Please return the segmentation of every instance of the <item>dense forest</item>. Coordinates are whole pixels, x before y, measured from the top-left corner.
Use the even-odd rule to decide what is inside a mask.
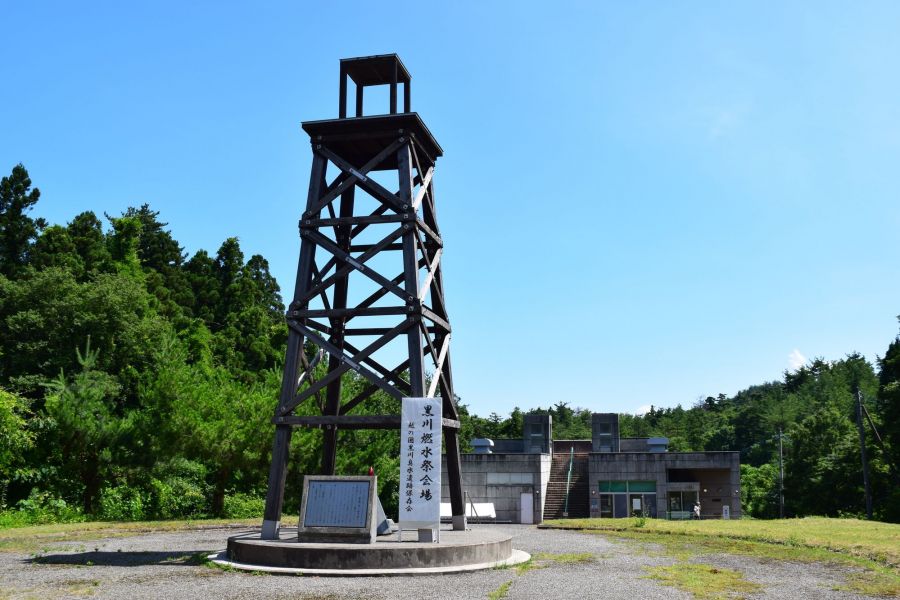
[[[794,372],[786,372],[782,380],[756,385],[731,396],[708,397],[688,408],[652,408],[645,415],[620,415],[620,433],[622,437],[668,436],[670,451],[739,451],[741,456],[742,503],[745,514],[760,518],[778,518],[780,511],[779,455],[783,455],[784,516],[842,516],[867,517],[859,434],[856,415],[858,389],[862,403],[861,421],[869,466],[874,519],[900,522],[900,476],[896,467],[900,461],[900,339],[890,343],[876,370],[863,358],[855,353],[835,362],[817,358]],[[552,414],[554,439],[589,439],[591,435],[591,412],[561,401],[546,409],[514,410],[507,419],[492,413],[488,418],[470,417],[467,424],[469,436],[502,438],[521,436],[523,414],[534,413]]]
[[[280,289],[262,255],[245,258],[237,238],[227,237],[214,254],[201,250],[189,257],[148,204],[101,218],[87,209],[65,224],[50,224],[32,214],[41,196],[21,164],[0,181],[0,526],[59,520],[196,518],[207,516],[250,517],[261,516],[273,430],[271,423],[280,384],[280,367],[287,333]],[[856,406],[857,389],[864,401],[863,430],[870,466],[875,518],[900,522],[900,339],[894,339],[875,367],[855,353],[837,361],[818,359],[778,381],[754,386],[731,397],[710,397],[689,408],[652,409],[646,415],[621,415],[622,436],[665,435],[673,450],[740,450],[745,513],[757,517],[776,517],[779,511],[779,440],[783,445],[785,514],[789,515],[865,515]],[[397,508],[398,433],[381,431],[341,432],[341,446],[355,451],[338,454],[338,473],[361,474],[375,467],[387,511]],[[293,438],[286,511],[297,510],[300,473],[318,472],[319,431],[300,429]],[[519,437],[524,412],[516,408],[508,417],[468,415],[463,405],[463,442],[475,437]],[[528,411],[552,413],[556,439],[590,438],[590,412],[549,397],[550,408]],[[376,393],[358,411],[376,414],[397,411],[390,399]],[[362,383],[348,374],[344,391],[353,395]]]

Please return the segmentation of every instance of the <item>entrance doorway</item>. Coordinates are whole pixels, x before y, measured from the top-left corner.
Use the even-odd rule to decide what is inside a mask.
[[[641,516],[644,514],[644,510],[643,495],[639,494],[631,494],[629,497],[629,509],[632,516]]]
[[[687,491],[670,491],[668,494],[668,506],[669,518],[674,520],[687,519],[691,518],[694,504],[698,501],[699,495],[699,491],[695,490]]]
[[[533,524],[534,520],[534,508],[533,493],[521,493],[520,498],[520,524]]]
[[[601,494],[599,502],[600,516],[602,518],[613,518],[613,494]]]

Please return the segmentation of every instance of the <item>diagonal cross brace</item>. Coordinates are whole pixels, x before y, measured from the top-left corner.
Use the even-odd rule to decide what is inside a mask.
[[[288,326],[313,341],[330,354],[339,358],[341,362],[339,366],[315,384],[294,396],[291,400],[280,407],[278,412],[283,416],[288,414],[307,398],[313,395],[332,381],[336,380],[351,368],[358,373],[396,398],[402,398],[402,393],[360,363],[364,359],[410,328],[415,325],[415,320],[408,319],[393,328],[387,333],[353,356],[349,356],[336,346],[302,323],[288,321]]]
[[[359,272],[393,293],[405,301],[408,299],[406,292],[387,278],[372,269],[365,266],[364,261],[353,257],[350,253],[345,251],[332,241],[317,231],[311,230],[306,232],[307,237],[345,263],[334,275],[344,272],[348,273],[352,268]],[[394,236],[390,236],[392,241]]]
[[[347,181],[352,181],[353,185],[360,187],[374,197],[392,208],[397,212],[408,210],[408,206],[404,207],[403,203],[397,195],[390,192],[377,182],[364,176],[388,155],[388,150],[395,152],[402,146],[405,139],[401,137],[366,164],[363,168],[358,170],[351,164],[323,145],[318,150],[319,152],[349,176]],[[324,196],[315,206],[320,209],[336,198],[337,187],[332,193]],[[314,210],[306,213],[317,212],[314,206]],[[372,162],[379,159],[377,164]]]
[[[316,151],[330,160],[341,169],[346,178],[336,185],[337,178],[324,194],[308,207],[303,214],[303,218],[312,218],[319,214],[322,208],[331,203],[342,193],[354,185],[359,185],[369,193],[375,195],[383,195],[379,199],[386,204],[397,207],[398,213],[400,204],[397,198],[381,186],[366,177],[367,174],[387,157],[396,151],[403,143],[404,138],[400,138],[388,146],[372,159],[359,169],[355,169],[352,165],[321,144],[317,144]]]
[[[348,273],[356,267],[351,264],[345,264],[339,268],[331,275],[314,286],[299,298],[292,303],[292,305],[300,306],[304,305],[321,292],[329,287],[337,280]],[[404,227],[400,226],[377,244],[353,260],[359,264],[363,264],[377,254],[385,247],[389,245],[404,234]],[[311,235],[314,231],[308,230],[302,234],[315,243],[315,236]],[[318,234],[323,238],[328,239]]]

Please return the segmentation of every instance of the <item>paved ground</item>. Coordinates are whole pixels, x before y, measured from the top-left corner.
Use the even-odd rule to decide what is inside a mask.
[[[394,599],[462,599],[485,598],[509,581],[507,598],[552,600],[573,598],[636,599],[688,598],[692,596],[646,578],[645,567],[673,564],[676,560],[639,543],[615,541],[602,536],[554,530],[539,530],[530,526],[475,525],[479,527],[501,528],[514,537],[514,547],[532,553],[590,552],[595,560],[585,563],[541,562],[545,566],[519,574],[513,568],[443,576],[329,578],[262,575],[225,571],[196,563],[196,556],[224,548],[224,541],[236,530],[216,529],[153,534],[56,545],[38,558],[12,553],[0,553],[0,598],[86,598],[133,600],[145,598],[193,598]],[[863,598],[832,589],[843,582],[848,570],[831,566],[794,564],[768,560],[758,561],[741,556],[715,555],[694,560],[743,572],[745,578],[764,586],[753,598],[791,599],[808,598]]]

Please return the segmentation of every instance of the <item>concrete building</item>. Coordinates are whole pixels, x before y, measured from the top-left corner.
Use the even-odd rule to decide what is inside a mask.
[[[471,503],[493,503],[497,521],[519,523],[541,523],[544,519],[585,517],[618,518],[640,514],[656,518],[691,519],[694,504],[700,501],[702,518],[737,518],[741,517],[739,452],[669,452],[667,438],[619,438],[618,414],[598,412],[592,416],[592,440],[552,440],[552,421],[550,415],[526,415],[521,439],[475,440],[476,453],[462,455],[463,487]],[[449,503],[449,486],[442,481],[442,500]]]

